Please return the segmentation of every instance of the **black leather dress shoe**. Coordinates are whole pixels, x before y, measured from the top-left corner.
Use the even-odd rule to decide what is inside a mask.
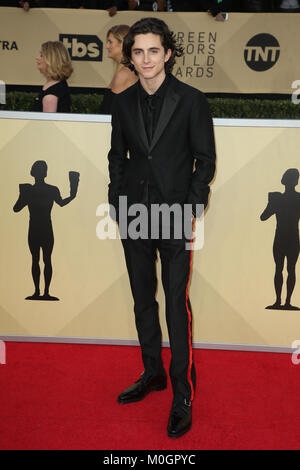
[[[145,380],[143,376],[132,385],[122,392],[118,397],[118,403],[125,404],[135,402],[142,400],[146,395],[152,391],[159,391],[164,390],[167,386],[167,377],[163,375],[158,375],[160,376],[155,376]]]
[[[182,404],[182,406],[178,406],[172,407],[167,428],[167,432],[168,436],[172,438],[176,438],[180,437],[190,430],[192,423],[192,418],[191,405]]]

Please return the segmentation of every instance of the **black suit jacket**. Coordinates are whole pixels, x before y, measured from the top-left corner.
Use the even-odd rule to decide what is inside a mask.
[[[188,203],[193,204],[193,213],[196,204],[207,204],[209,191],[209,184],[213,177],[215,169],[215,149],[213,127],[207,101],[203,93],[196,89],[181,82],[171,75],[158,122],[155,131],[152,141],[149,145],[145,129],[139,97],[138,82],[120,94],[116,95],[112,115],[111,149],[108,156],[110,180],[109,189],[109,202],[117,209],[119,196],[124,195],[128,197],[128,205],[141,202],[144,194],[144,186],[147,182],[150,166],[158,188],[163,198],[163,202],[170,204],[177,203]]]

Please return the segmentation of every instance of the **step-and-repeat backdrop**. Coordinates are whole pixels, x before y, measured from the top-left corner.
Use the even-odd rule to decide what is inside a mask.
[[[110,124],[97,122],[73,122],[2,118],[0,150],[1,211],[0,256],[0,336],[68,338],[91,338],[107,340],[136,340],[131,293],[120,239],[100,239],[99,223],[103,223],[105,215],[98,207],[107,201],[107,186],[108,182],[107,153],[109,149]],[[218,160],[209,208],[205,217],[205,236],[203,248],[194,252],[190,293],[193,312],[194,342],[290,347],[293,341],[299,339],[300,321],[300,285],[299,238],[300,197],[298,181],[300,137],[299,127],[240,127],[233,125],[215,126]],[[32,299],[36,275],[35,240],[44,240],[47,269],[51,260],[53,272],[48,297],[41,299]],[[164,295],[159,281],[158,294],[164,339],[168,340],[164,314]],[[70,172],[74,172],[71,181],[80,179],[76,197],[65,205],[59,204],[70,195]],[[273,306],[276,300],[274,278],[277,266],[277,291],[282,273],[282,306]],[[40,252],[40,285],[42,296],[44,287],[44,261]],[[288,284],[289,291],[294,286],[289,305],[285,305]],[[45,179],[45,165],[35,162],[43,160],[47,165],[47,175]],[[29,209],[34,223],[29,227]],[[156,268],[160,277],[160,263]]]
[[[185,55],[179,59],[173,73],[180,79],[206,92],[249,93],[292,93],[292,83],[296,80],[300,80],[300,64],[298,50],[300,39],[299,14],[270,14],[230,13],[228,21],[222,23],[216,21],[206,13],[150,13],[161,18],[167,22],[185,48]],[[131,24],[150,12],[120,12],[112,18],[104,11],[61,9],[35,9],[25,12],[21,9],[1,7],[0,20],[0,79],[8,84],[37,85],[42,84],[42,78],[36,68],[35,59],[43,42],[50,40],[60,40],[66,45],[72,58],[75,71],[70,80],[70,85],[82,87],[105,87],[110,83],[113,72],[113,61],[108,59],[105,47],[106,33],[111,26],[117,24]]]

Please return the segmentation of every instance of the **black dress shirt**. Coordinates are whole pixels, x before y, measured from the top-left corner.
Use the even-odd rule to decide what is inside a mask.
[[[155,93],[151,95],[148,94],[139,81],[139,92],[141,108],[146,132],[149,143],[151,142],[158,122],[162,107],[169,81],[169,75],[166,76],[163,82]],[[148,173],[144,188],[143,202],[147,204],[156,203],[162,203],[162,197],[156,182],[152,169],[151,160],[152,158],[150,154],[148,157]]]
[[[146,131],[148,138],[149,144],[153,137],[160,114],[168,85],[169,80],[169,76],[167,74],[163,82],[155,93],[151,95],[148,94],[139,81],[140,91],[140,100],[143,117]]]

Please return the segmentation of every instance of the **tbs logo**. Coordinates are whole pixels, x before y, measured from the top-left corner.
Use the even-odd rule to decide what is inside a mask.
[[[103,44],[101,40],[95,35],[89,35],[67,34],[59,34],[59,41],[61,41],[68,50],[72,60],[83,61],[102,61],[103,49]]]

